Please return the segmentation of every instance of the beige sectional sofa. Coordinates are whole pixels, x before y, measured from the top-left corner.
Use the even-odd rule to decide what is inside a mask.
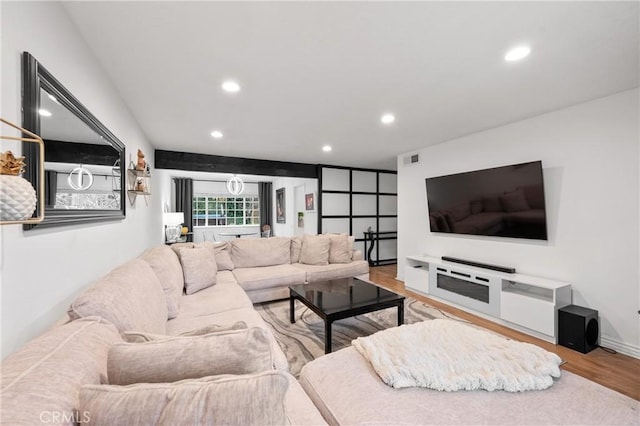
[[[287,373],[287,360],[265,323],[253,307],[253,303],[288,296],[287,286],[327,278],[368,274],[368,266],[358,251],[342,258],[343,263],[331,263],[319,261],[314,265],[300,263],[302,239],[278,238],[235,240],[229,243],[154,247],[141,256],[118,267],[85,290],[71,305],[68,311],[69,321],[48,331],[5,359],[1,367],[0,420],[3,424],[23,425],[44,423],[63,424],[83,423],[83,417],[92,415],[79,410],[81,388],[86,403],[93,407],[101,407],[91,398],[103,390],[114,391],[97,385],[108,383],[108,360],[113,358],[113,351],[136,343],[125,343],[122,337],[133,333],[166,341],[182,334],[206,327],[220,326],[240,329],[229,334],[258,329],[265,331],[251,333],[265,336],[268,342],[270,366],[287,384],[284,408],[290,424],[324,424],[324,420],[297,381]],[[146,374],[153,374],[154,362],[153,358],[141,361]],[[193,354],[179,353],[173,364],[188,362]],[[327,247],[327,237],[316,237],[322,247]],[[196,345],[188,336],[172,339],[187,339],[185,345]],[[245,356],[239,348],[228,348],[238,351],[238,363]],[[320,252],[316,250],[305,254],[312,259]],[[250,376],[253,382],[270,378]],[[237,386],[227,380],[222,386]],[[261,407],[261,402],[257,399],[252,406]],[[164,407],[159,411],[170,412],[170,407]],[[148,392],[161,392],[157,386]],[[104,417],[114,419],[126,420],[122,417]],[[216,356],[214,352],[200,356]],[[262,417],[246,417],[254,420]]]

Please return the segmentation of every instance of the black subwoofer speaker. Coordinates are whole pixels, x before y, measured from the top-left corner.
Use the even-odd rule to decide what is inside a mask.
[[[599,328],[598,317],[598,311],[574,305],[569,305],[558,310],[558,344],[573,349],[582,353],[587,353],[598,347]]]

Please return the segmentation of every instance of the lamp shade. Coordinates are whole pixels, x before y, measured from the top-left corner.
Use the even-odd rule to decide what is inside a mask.
[[[164,225],[171,226],[175,226],[180,225],[184,223],[184,213],[182,212],[167,212],[163,214],[163,221]]]

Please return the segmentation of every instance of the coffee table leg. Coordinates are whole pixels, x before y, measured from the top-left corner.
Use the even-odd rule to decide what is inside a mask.
[[[295,323],[295,314],[294,310],[295,306],[295,299],[291,294],[290,297],[290,321],[291,323]]]
[[[332,336],[331,332],[332,326],[332,322],[327,319],[326,321],[325,319],[325,354],[331,353],[332,349]]]
[[[400,301],[400,302],[398,305],[398,326],[403,325],[404,323],[404,301]]]

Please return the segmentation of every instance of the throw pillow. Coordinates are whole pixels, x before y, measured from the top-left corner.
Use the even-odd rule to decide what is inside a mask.
[[[338,263],[349,263],[351,260],[351,251],[349,251],[349,242],[348,238],[346,234],[330,234],[329,237],[330,241],[329,258],[329,263],[333,264]]]
[[[222,325],[212,324],[201,328],[180,333],[179,336],[198,336],[218,332],[222,332],[232,330],[247,329],[247,324],[243,321],[239,321],[229,325]],[[134,331],[125,331],[121,336],[124,341],[128,343],[142,343],[157,340],[161,340],[174,337],[174,336],[163,335]]]
[[[302,245],[302,238],[298,237],[292,237],[291,242],[291,255],[290,260],[291,264],[294,264],[299,262],[301,249]]]
[[[300,256],[300,263],[312,265],[327,265],[329,262],[329,253],[331,241],[327,235],[304,235],[303,237]]]
[[[503,207],[506,212],[516,212],[530,210],[530,206],[528,204],[522,189],[519,189],[514,191],[506,193],[500,197],[500,201]]]
[[[195,380],[185,380],[174,383],[138,384],[130,386],[86,385],[81,388],[79,398],[79,413],[90,413],[91,424],[104,425],[136,424],[199,425],[217,424],[238,425],[281,425],[288,424],[285,407],[285,399],[289,383],[289,377],[286,373],[271,371],[252,375],[207,377]]]
[[[107,363],[108,380],[110,384],[125,385],[136,383],[150,383],[171,382],[191,378],[197,378],[220,374],[250,374],[273,369],[273,359],[270,340],[265,329],[255,327],[250,329],[211,333],[203,336],[181,337],[174,337],[142,343],[115,343],[109,352]]]
[[[458,222],[463,220],[467,218],[467,217],[471,215],[470,204],[469,202],[463,202],[449,208],[448,212],[454,222]]]
[[[165,245],[160,245],[147,250],[141,257],[152,268],[163,287],[166,299],[168,312],[168,319],[174,318],[178,315],[184,286],[184,280],[182,267],[178,257],[174,250]]]
[[[196,248],[184,248],[179,250],[179,255],[183,270],[186,294],[192,294],[198,291],[216,284],[217,266],[215,259],[210,250],[202,247]]]
[[[482,210],[485,212],[502,212],[503,210],[499,200],[498,196],[489,196],[487,197],[483,197],[482,202]]]
[[[438,232],[439,230],[438,226],[437,225],[437,220],[436,218],[433,214],[429,216],[430,230],[432,232]]]
[[[451,229],[444,215],[440,212],[437,212],[433,214],[433,216],[436,220],[437,227],[440,232],[451,232]]]
[[[470,206],[471,215],[481,213],[483,206],[481,198],[480,200],[477,200],[471,201]]]
[[[187,243],[175,243],[170,246],[178,256],[179,258],[180,256],[180,250],[183,249],[188,248],[192,248],[194,247],[194,243],[190,242],[185,242]]]
[[[206,241],[202,243],[195,245],[195,247],[204,247],[210,249],[215,258],[218,270],[219,271],[226,271],[224,270],[232,271],[235,267],[231,259],[230,252],[229,244],[226,242],[222,242],[214,243]]]

